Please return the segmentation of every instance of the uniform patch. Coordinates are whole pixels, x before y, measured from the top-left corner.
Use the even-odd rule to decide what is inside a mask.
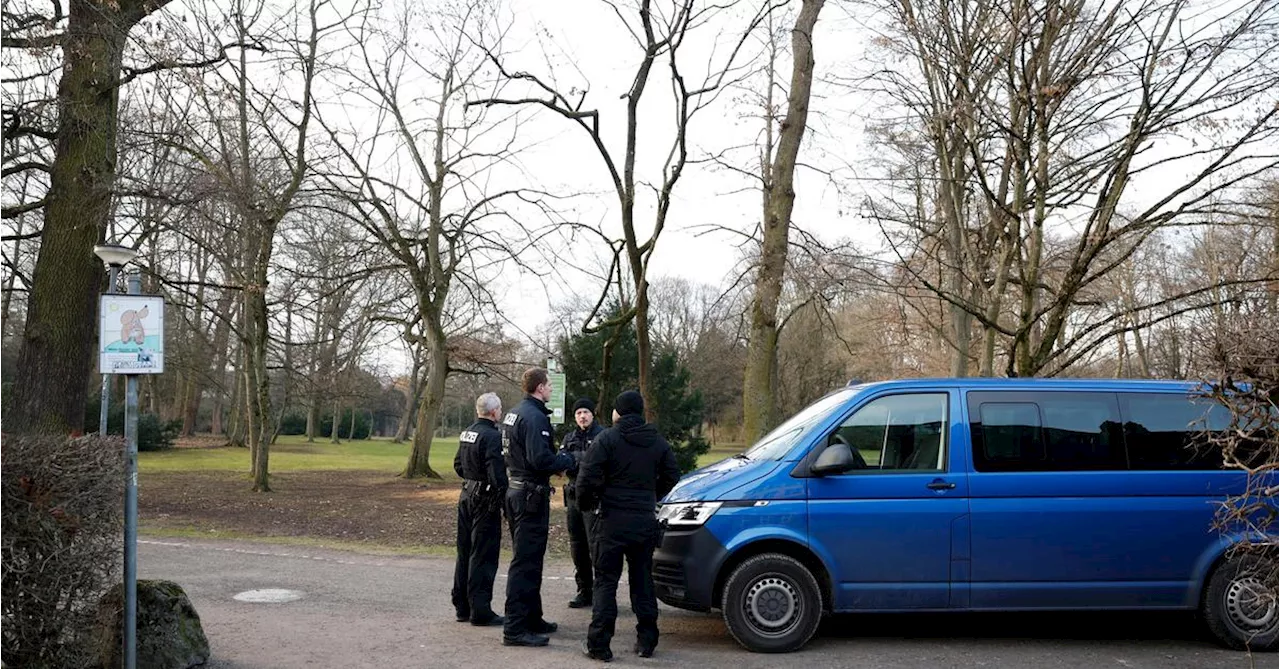
[[[459,441],[466,443],[475,443],[478,439],[478,433],[473,431],[463,431],[459,436]]]
[[[518,417],[516,413],[508,413],[504,418],[503,422],[505,425],[512,426],[514,425]]]
[[[543,436],[550,436],[550,433],[546,431],[542,431],[541,434]]]

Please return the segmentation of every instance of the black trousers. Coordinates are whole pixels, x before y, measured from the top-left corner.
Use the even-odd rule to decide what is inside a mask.
[[[592,515],[584,513],[578,508],[574,499],[566,495],[566,513],[571,553],[574,566],[574,576],[578,593],[592,598],[593,584],[593,572],[592,555],[590,547],[589,524]]]
[[[506,594],[504,636],[517,636],[531,631],[530,627],[539,628],[544,621],[540,588],[542,579],[549,527],[549,492],[537,492],[531,487],[509,489],[506,498],[506,507],[513,547],[513,556],[509,567]]]
[[[485,623],[496,615],[491,608],[493,586],[498,566],[501,537],[501,500],[495,500],[486,496],[464,492],[459,500],[457,526],[457,554],[452,595],[452,602],[459,617],[467,617],[474,622]]]
[[[608,511],[603,515],[597,515],[592,533],[592,547],[594,568],[593,611],[588,633],[588,645],[592,650],[607,651],[614,634],[617,615],[616,593],[624,558],[627,564],[631,606],[637,618],[637,643],[650,648],[656,647],[659,635],[657,624],[658,610],[652,577],[652,556],[661,535],[661,530],[653,513],[623,513]]]

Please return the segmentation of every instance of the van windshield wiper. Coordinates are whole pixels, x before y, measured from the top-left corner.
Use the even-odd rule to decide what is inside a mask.
[[[749,456],[744,453],[739,453],[732,456],[733,459],[751,460],[750,456]]]

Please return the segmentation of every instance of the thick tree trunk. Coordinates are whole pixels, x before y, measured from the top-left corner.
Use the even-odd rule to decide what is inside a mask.
[[[341,415],[342,409],[340,401],[335,399],[333,403],[332,412],[332,416],[330,424],[330,443],[335,444],[341,443],[340,440]]]
[[[776,419],[777,376],[778,308],[785,276],[791,219],[795,201],[794,178],[797,159],[805,131],[815,63],[812,37],[824,0],[804,0],[791,35],[793,64],[787,110],[779,132],[777,151],[765,181],[761,252],[750,311],[751,321],[744,381],[743,400],[744,439],[751,444],[773,427]]]
[[[110,211],[117,156],[118,79],[128,31],[148,11],[165,3],[161,1],[144,6],[134,2],[105,3],[75,0],[70,3],[66,37],[61,51],[64,63],[57,93],[59,125],[38,257],[36,261],[16,375],[20,381],[5,419],[5,432],[59,434],[79,433],[82,428],[97,328],[88,325],[97,321],[97,299],[104,282],[101,262],[93,255],[93,246],[103,239]]]
[[[246,287],[246,304],[251,325],[249,358],[252,392],[249,397],[249,437],[253,460],[254,492],[270,492],[269,479],[269,459],[272,412],[269,371],[267,365],[267,342],[269,337],[266,295],[267,287],[267,268],[272,249],[274,229],[271,225],[257,223],[260,227],[258,243],[254,260],[254,280],[252,285]]]
[[[442,478],[430,465],[429,456],[440,407],[443,402],[448,371],[448,360],[444,337],[438,328],[428,328],[428,363],[427,378],[418,409],[417,422],[413,439],[413,446],[407,465],[401,476],[408,478],[424,477],[437,479]]]

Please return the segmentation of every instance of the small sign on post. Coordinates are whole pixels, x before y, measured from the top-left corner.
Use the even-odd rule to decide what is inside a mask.
[[[546,403],[552,412],[550,419],[552,424],[563,424],[565,420],[565,407],[566,375],[560,371],[558,362],[552,358],[547,358],[547,364],[548,376],[552,391],[551,399]]]
[[[99,372],[105,374],[158,374],[164,372],[164,299],[158,296],[106,294],[100,296],[99,351]]]

